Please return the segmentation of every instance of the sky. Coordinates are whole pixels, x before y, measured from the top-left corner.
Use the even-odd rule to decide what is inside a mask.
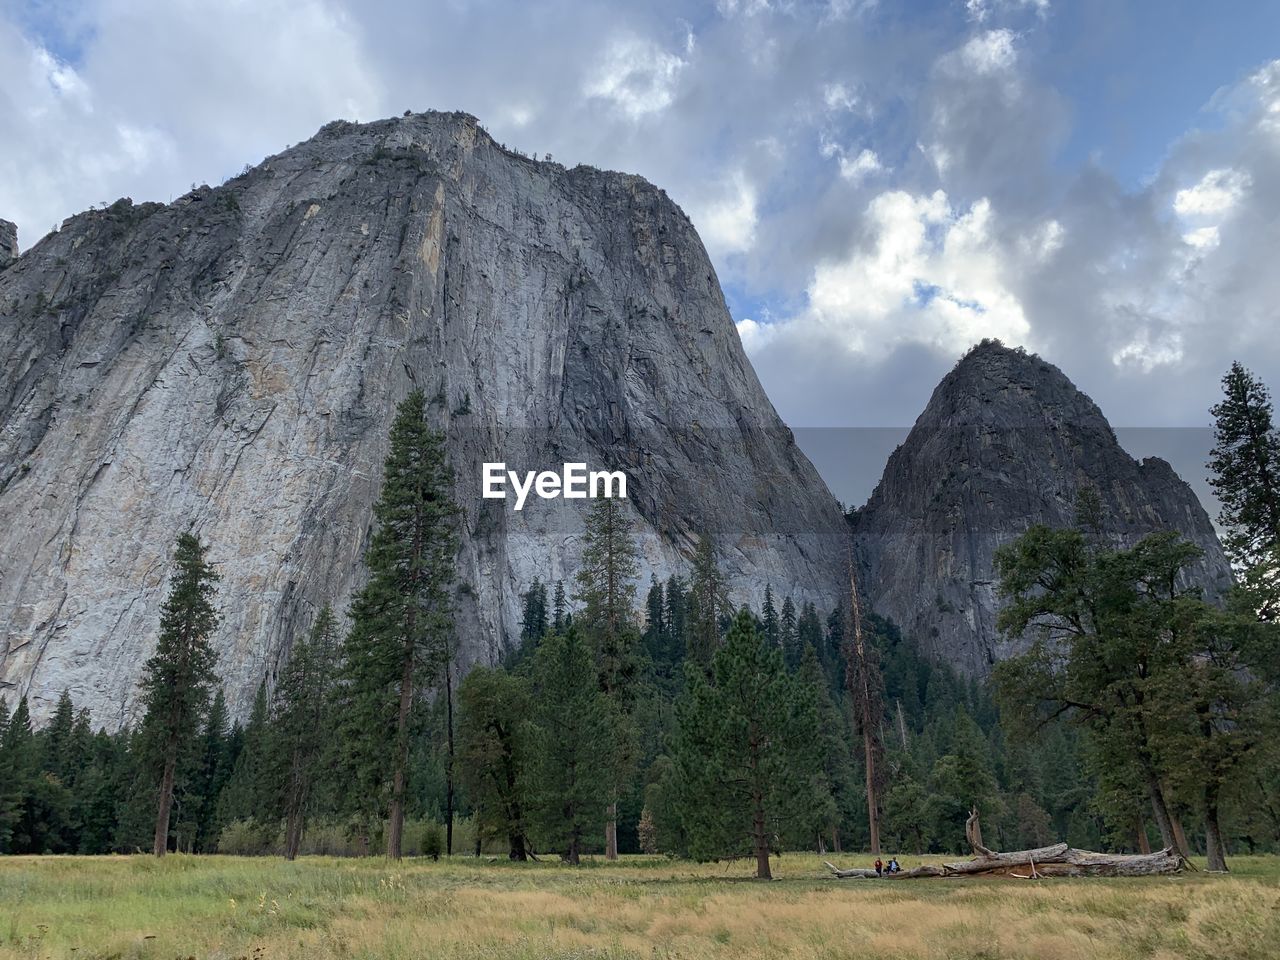
[[[920,412],[937,382],[970,345],[987,336],[1026,347],[1058,365],[1102,407],[1135,453],[1165,453],[1198,486],[1218,380],[1235,358],[1280,386],[1280,3],[1167,0],[868,0],[605,3],[592,2],[259,0],[0,0],[0,217],[16,221],[24,248],[68,215],[121,196],[165,202],[201,182],[217,183],[338,118],[364,121],[428,108],[470,111],[500,143],[558,160],[638,173],[666,189],[691,217],[712,257],[745,346],[772,401],[843,500],[864,500],[887,452]],[[846,448],[851,430],[872,440],[851,459]]]

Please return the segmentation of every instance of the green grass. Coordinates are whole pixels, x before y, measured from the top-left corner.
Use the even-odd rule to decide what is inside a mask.
[[[593,859],[579,868],[459,858],[449,862],[309,858],[298,862],[230,857],[0,857],[0,960],[47,958],[417,958],[733,958],[1078,958],[1258,958],[1280,958],[1280,858],[1235,858],[1228,878],[1196,872],[1177,877],[1129,879],[839,881],[826,877],[819,857],[794,853],[774,862],[779,879],[765,884],[748,879],[749,864],[703,865],[629,856],[616,865]]]

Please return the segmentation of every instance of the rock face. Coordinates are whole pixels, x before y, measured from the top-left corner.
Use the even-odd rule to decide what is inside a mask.
[[[1205,550],[1192,575],[1213,594],[1230,582],[1230,570],[1212,526],[1196,496],[1165,461],[1153,457],[1138,463],[1123,450],[1099,408],[1057,368],[1035,356],[988,341],[973,349],[939,385],[904,443],[891,456],[880,483],[854,522],[865,587],[870,605],[919,640],[932,657],[952,663],[972,675],[985,675],[993,663],[1020,645],[999,636],[995,624],[999,607],[993,564],[994,551],[1035,523],[1063,526],[1073,523],[1078,492],[1086,485],[1096,489],[1104,507],[1104,530],[1118,544],[1130,543],[1157,529],[1176,529]]]
[[[16,225],[9,221],[0,219],[0,270],[2,270],[17,258],[19,254]]]
[[[683,572],[698,532],[714,532],[735,601],[758,601],[766,585],[829,605],[840,590],[843,524],[837,505],[774,412],[742,350],[709,260],[689,221],[661,190],[634,176],[535,162],[501,148],[468,115],[432,113],[363,125],[338,123],[216,189],[200,188],[168,206],[122,202],[73,217],[0,274],[0,696],[29,695],[35,715],[46,715],[63,687],[109,726],[134,717],[136,682],[154,643],[174,538],[190,527],[208,543],[221,575],[220,671],[235,709],[243,713],[260,678],[271,675],[324,601],[341,611],[359,583],[393,407],[416,385],[427,391],[433,416],[446,431],[463,515],[457,609],[463,661],[491,661],[514,641],[521,593],[534,578],[565,579],[576,566],[587,500],[530,500],[523,510],[480,496],[481,463],[501,460],[520,472],[581,460],[594,469],[625,469],[647,575]]]

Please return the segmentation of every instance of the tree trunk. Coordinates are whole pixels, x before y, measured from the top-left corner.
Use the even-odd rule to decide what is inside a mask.
[[[1160,833],[1163,845],[1181,850],[1174,832],[1173,823],[1164,796],[1163,790],[1157,777],[1152,773],[1147,774],[1147,789],[1153,815]]]
[[[1131,855],[1098,853],[1070,848],[1066,842],[1036,849],[999,853],[983,846],[977,810],[972,810],[965,830],[976,855],[972,860],[922,866],[896,874],[884,874],[883,878],[958,877],[980,875],[1004,875],[1022,879],[1056,876],[1146,876],[1178,873],[1186,867],[1186,859],[1169,846],[1155,853]],[[882,878],[874,869],[858,868],[843,870],[828,862],[828,867],[837,878]]]
[[[160,788],[158,809],[153,842],[153,854],[157,857],[163,857],[167,851],[170,818],[173,800],[176,766],[176,745],[167,750]]]
[[[614,861],[618,860],[617,825],[617,804],[616,800],[607,807],[607,818],[605,828],[605,852],[607,860]]]
[[[1205,787],[1204,794],[1207,869],[1211,872],[1228,872],[1220,824],[1219,812],[1218,787],[1214,784]]]
[[[453,848],[454,816],[454,725],[451,671],[451,653],[446,658],[446,674],[447,738],[446,769],[446,855],[451,857]]]
[[[832,847],[834,853],[842,853],[839,830],[838,825],[833,825],[831,830],[832,834]]]
[[[868,805],[869,830],[870,834],[870,851],[873,856],[877,856],[881,853],[879,832],[877,802],[875,783],[875,751],[871,730],[864,718],[864,729],[863,733],[866,782],[866,797]]]
[[[1136,836],[1138,849],[1139,853],[1146,854],[1152,853],[1150,846],[1145,819],[1140,812],[1136,820]]]
[[[755,791],[752,796],[753,804],[753,832],[755,855],[757,866],[756,875],[758,879],[772,879],[769,858],[769,848],[766,827],[766,821],[763,803],[763,798],[759,791]]]
[[[1191,849],[1179,817],[1176,813],[1170,810],[1169,815],[1175,842],[1176,849],[1185,857],[1191,856]]]
[[[408,761],[409,741],[408,733],[413,683],[413,651],[409,648],[403,658],[397,721],[396,750],[387,836],[387,858],[398,860],[402,858],[402,849],[406,784],[406,770]]]

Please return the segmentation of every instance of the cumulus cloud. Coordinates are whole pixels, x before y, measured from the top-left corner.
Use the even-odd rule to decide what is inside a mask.
[[[717,189],[718,196],[694,208],[693,216],[700,225],[700,235],[709,252],[721,256],[745,252],[754,244],[758,217],[756,190],[741,171],[736,171]]]
[[[126,194],[141,200],[167,200],[199,181],[215,182],[309,134],[332,118],[372,119],[386,111],[380,83],[371,72],[359,29],[343,11],[322,0],[278,1],[214,5],[160,0],[110,0],[81,8],[70,26],[88,36],[75,63],[0,15],[0,62],[7,64],[6,97],[0,106],[0,216],[17,221],[24,248],[67,215]]]
[[[366,119],[430,107],[474,112],[499,141],[560,160],[640,173],[666,189],[698,227],[737,314],[739,332],[774,403],[791,424],[910,424],[940,376],[972,341],[992,335],[1039,350],[1066,370],[1118,420],[1141,424],[1202,423],[1222,369],[1239,356],[1280,385],[1280,348],[1274,335],[1280,278],[1271,261],[1280,245],[1280,61],[1253,66],[1208,99],[1203,117],[1188,111],[1185,136],[1143,145],[1149,160],[1142,179],[1112,171],[1080,138],[1082,113],[1110,107],[1082,101],[1054,67],[1058,11],[1045,0],[954,0],[926,23],[887,4],[725,0],[707,9],[680,1],[640,5],[609,1],[422,5],[396,0],[284,0],[215,4],[193,0],[89,0],[0,8],[0,59],[7,67],[0,119],[0,217],[18,220],[24,247],[71,212],[124,195],[163,202],[195,182],[220,180],[339,117]],[[1076,15],[1102,31],[1105,5]]]
[[[584,92],[589,97],[599,97],[612,102],[630,118],[637,119],[661,112],[671,104],[680,75],[687,63],[678,55],[665,51],[654,42],[634,37],[625,37],[611,41],[602,59],[585,83]]]

